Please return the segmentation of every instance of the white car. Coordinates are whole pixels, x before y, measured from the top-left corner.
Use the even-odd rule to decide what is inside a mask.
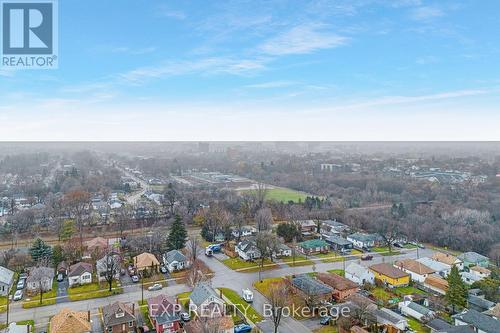
[[[154,284],[148,287],[149,292],[150,291],[155,291],[160,290],[164,287],[161,284],[157,283],[155,284]]]
[[[242,292],[242,298],[248,303],[252,303],[253,301],[253,292],[249,289],[243,289]]]
[[[14,295],[13,299],[14,301],[18,301],[22,299],[23,295],[23,291],[21,290],[17,290]]]

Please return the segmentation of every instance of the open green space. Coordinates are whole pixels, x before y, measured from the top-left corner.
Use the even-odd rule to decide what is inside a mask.
[[[383,288],[381,287],[377,287],[372,290],[371,291],[372,295],[378,300],[384,303],[387,303],[390,299],[394,298],[394,295]]]
[[[258,281],[254,283],[254,287],[260,292],[267,297],[267,295],[271,285],[275,283],[278,283],[283,281],[283,278],[279,277],[275,278],[271,278],[263,279],[261,283],[261,281]]]
[[[237,292],[231,289],[225,288],[218,288],[222,293],[230,302],[234,304],[239,311],[250,320],[255,323],[263,320],[263,317],[249,304],[242,299]]]
[[[295,258],[295,263],[292,256],[282,258],[282,261],[291,267],[296,267],[300,266],[313,265],[314,263],[313,261],[308,259],[304,256],[300,255],[296,255]]]
[[[229,258],[222,261],[224,264],[233,270],[244,272],[254,272],[259,271],[260,260],[253,261],[245,261],[238,257],[239,258]],[[275,268],[278,266],[277,263],[272,262],[268,259],[266,259],[263,266],[262,270],[267,270]]]
[[[290,201],[296,202],[304,202],[307,196],[311,196],[306,193],[290,189],[284,188],[273,188],[267,190],[266,196],[266,200],[272,200],[286,203]],[[255,193],[255,190],[244,190],[241,192],[251,193]]]
[[[107,283],[100,283],[102,284],[96,282],[79,286],[68,288],[68,298],[72,301],[77,301],[96,298],[107,297],[109,296],[123,293],[123,288],[117,286],[117,282],[113,281],[112,287],[112,291],[109,291],[109,287]]]
[[[425,326],[414,318],[409,318],[409,317],[407,318],[409,327],[414,331],[418,333],[429,333],[430,331],[430,329]]]

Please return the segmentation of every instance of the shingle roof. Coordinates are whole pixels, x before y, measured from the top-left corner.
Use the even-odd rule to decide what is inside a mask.
[[[381,263],[370,266],[369,268],[373,271],[391,278],[397,279],[409,276],[409,274],[387,263]]]
[[[189,297],[192,302],[198,306],[205,302],[205,301],[211,297],[215,297],[218,298],[218,296],[214,289],[206,283],[199,283],[193,290]]]
[[[147,268],[153,266],[159,266],[160,264],[158,260],[154,255],[150,253],[144,252],[133,258],[133,261],[136,267],[140,269],[141,268]]]
[[[433,269],[415,260],[411,259],[403,259],[405,260],[396,261],[394,265],[395,266],[399,268],[408,270],[417,274],[423,275],[427,274],[431,274],[435,272]]]
[[[333,235],[325,238],[325,241],[343,246],[346,245],[351,245],[352,243],[352,242],[342,237],[334,235]]]
[[[48,279],[53,279],[55,274],[53,269],[49,267],[32,267],[30,271],[29,275],[27,279],[27,283],[33,282],[37,282],[34,280],[35,276],[39,276],[40,275],[45,277]]]
[[[427,308],[426,307],[414,302],[410,302],[408,305],[409,308],[425,316],[433,312]]]
[[[84,273],[87,272],[92,273],[93,271],[93,265],[89,263],[81,262],[75,264],[70,266],[68,276],[72,277],[76,276],[80,276]]]
[[[485,312],[484,313],[490,316],[498,318],[500,317],[500,303],[497,303],[493,308]]]
[[[487,333],[500,333],[500,324],[498,320],[472,309],[465,309],[462,313],[451,316],[454,318],[471,325]]]
[[[437,272],[440,272],[448,270],[452,267],[449,265],[433,260],[432,259],[427,257],[423,257],[416,260],[418,262],[432,269]]]
[[[434,318],[436,319],[433,319],[427,323],[427,326],[436,331],[441,331],[446,330],[452,327],[454,327],[453,326],[444,320],[439,318]]]
[[[186,261],[186,258],[184,254],[177,250],[171,250],[165,254],[166,261],[169,263],[176,261],[178,262],[182,262]]]
[[[481,266],[472,266],[474,267],[470,267],[471,272],[472,271],[475,271],[487,275],[491,274],[491,270],[488,269]]]
[[[365,242],[370,242],[379,240],[379,235],[375,234],[371,234],[361,233],[357,232],[348,236],[348,238],[354,239],[358,241]]]
[[[340,291],[353,289],[357,289],[358,287],[359,286],[355,283],[339,275],[331,273],[318,273],[317,277],[319,280],[335,289]]]
[[[367,270],[369,272],[368,268],[365,267],[354,262],[353,262],[347,266],[345,270],[345,272],[355,276],[359,278],[362,278],[363,275],[366,274]]]
[[[495,303],[488,300],[482,297],[477,296],[473,295],[469,295],[468,298],[468,303],[476,306],[477,307],[482,308],[484,312],[485,311],[495,306]]]
[[[398,324],[401,321],[406,321],[406,319],[402,316],[386,308],[382,308],[374,311],[375,315],[389,322],[394,324]]]
[[[452,255],[445,253],[439,252],[435,252],[431,258],[436,261],[449,265],[454,265],[458,258]]]
[[[299,289],[305,293],[311,295],[320,295],[332,292],[334,290],[330,287],[306,274],[302,274],[292,278],[292,283],[295,287]]]
[[[476,263],[489,260],[488,257],[487,257],[475,252],[465,252],[458,256],[459,259],[465,261]]]
[[[425,280],[424,283],[434,287],[443,291],[446,291],[448,288],[448,284],[447,280],[441,278],[441,277],[434,275],[430,275],[432,276],[428,276]]]
[[[133,312],[133,307],[130,305],[118,301],[112,304],[102,307],[103,320],[105,328],[112,326],[119,325],[133,321],[135,321],[135,316]]]
[[[320,247],[328,247],[328,243],[326,241],[318,239],[312,239],[299,243],[298,246],[300,247],[308,249],[312,249]]]
[[[85,333],[91,331],[91,324],[88,320],[88,312],[79,312],[73,311],[69,308],[65,308],[51,318],[50,323],[50,333]]]
[[[2,266],[0,266],[0,282],[6,284],[6,285],[10,285],[13,283],[14,273],[14,272]]]
[[[147,299],[150,317],[154,318],[157,323],[161,325],[179,320],[180,318],[177,312],[176,313],[175,301],[163,294]]]

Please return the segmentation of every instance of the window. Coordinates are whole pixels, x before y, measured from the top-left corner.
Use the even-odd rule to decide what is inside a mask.
[[[134,322],[132,321],[131,321],[128,323],[129,327],[133,327],[134,326]]]

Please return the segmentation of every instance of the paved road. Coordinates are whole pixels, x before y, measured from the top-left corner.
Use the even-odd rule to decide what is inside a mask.
[[[149,186],[146,181],[143,180],[137,177],[132,173],[122,168],[117,166],[118,169],[128,177],[132,179],[136,182],[140,184],[141,188],[141,189],[132,193],[126,195],[125,198],[128,204],[133,205],[138,201],[141,197],[149,188]]]

